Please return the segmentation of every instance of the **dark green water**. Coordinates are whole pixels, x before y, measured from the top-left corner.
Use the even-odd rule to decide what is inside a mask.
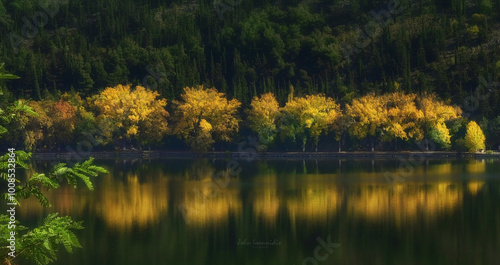
[[[49,212],[56,211],[84,221],[85,230],[77,231],[83,247],[71,255],[61,251],[57,264],[71,265],[90,264],[123,265],[152,264],[382,264],[500,264],[500,160],[433,160],[406,164],[402,161],[363,160],[297,161],[156,160],[148,161],[116,161],[102,160],[95,163],[105,166],[111,173],[94,180],[95,191],[65,187],[48,194],[54,206],[49,209],[41,209],[34,200],[26,202],[18,209],[20,222],[34,224]],[[46,162],[39,162],[33,167],[40,171]],[[394,174],[400,177],[391,183]]]

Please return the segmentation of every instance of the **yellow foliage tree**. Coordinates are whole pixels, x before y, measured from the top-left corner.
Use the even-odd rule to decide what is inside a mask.
[[[371,145],[371,150],[374,151],[374,140],[378,135],[382,133],[385,123],[387,125],[388,115],[384,100],[380,97],[373,94],[369,94],[358,99],[354,99],[352,103],[346,106],[346,114],[350,117],[353,122],[350,128],[350,134],[359,139],[363,139],[369,136],[372,138]]]
[[[217,140],[229,142],[232,138],[233,134],[238,132],[240,119],[237,115],[237,111],[241,104],[238,100],[234,99],[230,100],[226,99],[224,94],[219,92],[214,88],[205,88],[201,85],[197,87],[188,87],[184,88],[184,93],[181,95],[182,99],[180,102],[175,101],[176,109],[176,114],[175,116],[177,120],[174,133],[180,137],[184,138],[193,149],[201,151],[206,151]]]
[[[416,133],[417,137],[414,137],[418,140],[422,140],[426,136],[446,149],[451,145],[449,131],[445,123],[447,121],[459,118],[462,112],[460,108],[455,106],[451,106],[438,99],[435,95],[425,95],[417,99],[417,105],[422,114],[420,121],[420,128]]]
[[[418,127],[418,122],[423,116],[422,112],[417,107],[415,101],[417,96],[414,94],[408,94],[401,92],[394,92],[379,97],[381,102],[385,107],[386,119],[383,125],[383,131],[382,140],[389,141],[400,139],[405,140],[412,138],[418,138],[420,135],[420,131]]]
[[[288,102],[282,110],[280,122],[280,128],[283,136],[292,138],[295,142],[296,138],[302,138],[302,150],[305,151],[305,147],[308,137],[312,138],[316,147],[316,152],[320,136],[329,132],[333,126],[334,122],[341,116],[340,106],[332,99],[323,95],[308,95],[304,97],[295,98]]]
[[[280,113],[279,105],[275,97],[272,93],[267,93],[253,99],[251,103],[251,108],[247,110],[248,116],[249,126],[253,131],[257,133],[259,137],[260,147],[264,149],[271,143],[273,142],[276,136],[277,132],[276,120]]]
[[[122,145],[126,142],[130,143],[134,140],[141,144],[145,144],[161,140],[167,131],[167,122],[168,112],[164,109],[167,103],[165,99],[156,99],[159,95],[156,91],[152,91],[140,86],[131,89],[131,85],[118,85],[114,87],[108,87],[102,92],[91,99],[93,105],[97,110],[98,114],[96,118],[98,123],[106,123],[111,126],[101,126],[104,130],[109,142],[113,140],[122,140]]]
[[[467,148],[468,148],[470,152],[475,152],[479,150],[484,150],[485,148],[485,137],[482,130],[475,121],[470,121],[467,125],[466,129],[465,144]]]

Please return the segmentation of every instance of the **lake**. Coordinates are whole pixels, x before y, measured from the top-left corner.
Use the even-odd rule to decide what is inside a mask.
[[[190,159],[170,159],[166,160],[95,160],[96,164],[104,166],[111,173],[94,179],[95,191],[87,191],[83,184],[76,190],[66,185],[57,190],[47,192],[53,207],[42,209],[35,200],[27,200],[17,210],[21,223],[33,226],[50,212],[58,212],[82,221],[85,229],[77,232],[83,247],[68,255],[62,248],[56,264],[72,265],[91,264],[121,265],[154,264],[291,264],[455,264],[500,264],[500,160],[432,160],[418,161],[396,160],[283,160],[265,161]],[[37,161],[30,166],[40,173],[49,166],[50,161]]]

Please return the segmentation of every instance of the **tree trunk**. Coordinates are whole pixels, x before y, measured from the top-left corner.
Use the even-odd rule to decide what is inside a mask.
[[[339,143],[338,152],[341,152],[341,135],[339,138],[338,145]]]

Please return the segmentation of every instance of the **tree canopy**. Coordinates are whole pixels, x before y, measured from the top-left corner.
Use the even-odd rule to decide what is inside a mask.
[[[211,147],[215,140],[225,141],[228,142],[232,140],[232,136],[239,131],[240,118],[236,115],[241,104],[237,99],[227,100],[224,94],[219,92],[214,88],[206,88],[202,86],[196,87],[185,87],[180,101],[174,102],[176,110],[175,115],[177,119],[174,131],[176,135],[186,140],[187,144],[196,150],[205,151]]]

